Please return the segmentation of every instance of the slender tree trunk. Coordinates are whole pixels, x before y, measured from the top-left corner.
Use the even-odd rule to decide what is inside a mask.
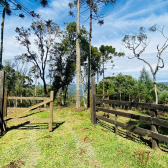
[[[34,92],[36,98],[37,94],[37,78],[35,78],[35,94]],[[37,105],[37,101],[36,99],[36,103]]]
[[[120,92],[120,102],[121,100],[121,90]],[[122,105],[120,105],[121,110],[122,109]]]
[[[67,86],[65,90],[64,99],[64,105],[66,105],[67,94],[68,86]]]
[[[130,101],[130,92],[129,94],[129,103]]]
[[[103,95],[104,93],[104,55],[103,57]],[[103,98],[104,100],[104,95]]]
[[[156,78],[154,74],[153,78],[154,84],[155,93],[155,97],[156,101],[155,101],[157,105],[158,103],[158,96],[157,91]]]
[[[3,42],[4,28],[5,15],[6,9],[6,0],[5,0],[3,12],[2,16],[1,27],[1,40],[0,53],[0,70],[2,70],[2,61],[3,47]]]
[[[99,83],[99,69],[98,67],[97,74],[97,87]]]
[[[20,101],[21,105],[22,103],[22,98]],[[22,96],[22,89],[21,91],[21,98]]]
[[[44,88],[44,96],[47,97],[47,87],[46,82],[43,74],[43,79],[42,77]]]
[[[90,0],[90,27],[89,42],[89,50],[88,65],[88,87],[87,102],[87,106],[89,109],[90,105],[90,71],[91,67],[90,67],[91,53],[91,46],[92,32],[92,2],[93,4],[92,0]]]
[[[84,107],[87,108],[86,102],[85,99],[84,86],[84,78],[82,74],[81,75],[82,87],[82,93],[83,97]]]
[[[76,44],[76,109],[79,110],[80,106],[80,68],[81,70],[80,63],[80,41],[79,37],[80,33],[80,0],[77,0],[77,24],[76,31],[77,35]]]
[[[139,96],[139,104],[141,102],[140,97],[140,93]]]

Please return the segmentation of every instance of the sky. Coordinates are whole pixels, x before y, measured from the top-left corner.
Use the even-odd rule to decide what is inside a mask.
[[[140,73],[144,65],[152,80],[152,75],[148,65],[137,59],[129,59],[128,57],[132,58],[134,56],[131,50],[127,49],[124,45],[122,41],[125,35],[137,35],[141,26],[146,27],[146,33],[150,42],[148,46],[145,51],[141,55],[141,57],[151,64],[154,69],[157,63],[157,46],[162,47],[166,40],[160,32],[150,32],[149,28],[155,24],[157,24],[161,30],[164,26],[164,31],[165,37],[168,37],[168,0],[117,0],[117,3],[114,5],[110,5],[105,8],[101,8],[100,13],[108,12],[109,10],[114,9],[109,15],[104,18],[104,25],[98,25],[96,20],[93,21],[92,45],[99,48],[102,45],[109,45],[115,47],[117,52],[125,52],[125,57],[113,57],[113,63],[108,62],[105,66],[105,77],[110,76],[115,76],[120,73],[127,75],[131,75],[138,80]],[[76,16],[72,17],[68,15],[69,8],[68,5],[69,2],[73,2],[73,0],[49,0],[49,6],[45,8],[41,7],[35,0],[23,0],[25,1],[17,0],[29,9],[39,13],[44,20],[52,19],[56,23],[59,25],[62,30],[65,28],[64,22],[68,23],[77,20]],[[20,18],[14,15],[10,16],[6,16],[5,22],[4,41],[4,45],[3,60],[13,60],[15,56],[21,54],[26,51],[26,50],[17,43],[15,38],[16,34],[15,31],[16,27],[21,27],[28,28],[32,22],[31,18],[27,16],[23,19]],[[168,82],[168,78],[167,74],[168,68],[168,48],[163,52],[162,57],[164,61],[164,68],[158,70],[156,77],[157,82]],[[83,20],[88,18],[89,14],[90,13],[86,12],[81,15],[81,25],[84,25],[89,32],[89,20],[87,21]],[[100,76],[98,80],[102,80],[102,76]],[[35,46],[31,47],[36,50]],[[76,14],[76,10],[74,7],[74,11]],[[114,63],[114,66],[112,70],[112,67]]]

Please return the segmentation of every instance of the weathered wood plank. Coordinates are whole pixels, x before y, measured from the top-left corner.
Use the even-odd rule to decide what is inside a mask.
[[[130,125],[122,123],[106,118],[102,116],[96,115],[96,119],[97,118],[99,119],[115,125],[119,126],[136,134],[142,135],[144,136],[148,136],[158,140],[162,142],[168,143],[168,137],[164,135],[157,133],[154,132],[149,130],[134,126],[135,125]]]
[[[152,138],[152,148],[154,149],[158,148],[158,141],[156,139]],[[158,133],[157,128],[157,126],[153,124],[153,123],[152,121],[151,127],[151,131],[157,133]],[[151,114],[151,117],[156,119],[157,117],[157,111],[156,110],[152,110],[153,114]]]
[[[96,107],[97,110],[109,113],[121,116],[134,119],[143,121],[149,123],[151,123],[151,117],[142,116],[134,114],[132,114],[124,112],[113,110],[105,109],[100,107]]]
[[[106,97],[110,95],[108,94],[97,94],[96,97],[99,97],[106,96]]]
[[[54,95],[54,91],[50,91],[50,98],[52,101],[50,103],[50,110],[49,123],[49,131],[52,131],[53,117],[53,105]]]
[[[13,100],[14,98],[14,100],[18,99],[27,100],[49,100],[51,98],[43,97],[18,97],[10,96],[9,95],[8,100]]]
[[[29,108],[24,108],[20,107],[16,108],[17,107],[7,107],[7,112],[16,111],[27,110]],[[36,110],[46,111],[50,111],[50,108],[39,108]]]
[[[37,104],[28,108],[27,109],[27,110],[20,111],[10,115],[10,116],[5,117],[4,120],[6,120],[6,121],[13,117],[14,117],[22,113],[29,111],[38,107],[44,104],[48,103],[52,101],[52,99],[49,99],[45,101]]]
[[[47,119],[45,118],[12,118],[11,122],[12,121],[20,121],[25,122],[29,121],[38,122],[47,122],[48,124],[49,120],[47,117]]]
[[[96,107],[96,111],[97,110],[113,114],[125,117],[134,119],[149,123],[149,124],[153,124],[158,125],[163,127],[168,128],[168,122],[167,120],[159,119],[154,117],[150,117],[144,116],[133,114],[128,113],[114,110],[105,109],[100,107]]]
[[[134,107],[138,108],[142,108],[152,110],[150,109],[155,110],[159,110],[168,112],[168,106],[163,105],[159,104],[155,104],[141,103],[137,103],[126,101],[110,100],[96,99],[96,102],[99,102],[109,104],[120,105]]]
[[[96,115],[97,118],[107,122],[121,127],[134,133],[141,135],[148,136],[152,136],[152,132],[149,130],[148,130],[134,126],[135,125],[130,125],[126,124],[116,121],[106,118],[102,116]]]
[[[3,113],[3,118],[7,116],[7,90],[5,90],[4,95],[4,100]],[[4,128],[6,132],[7,123],[8,122],[4,121]]]

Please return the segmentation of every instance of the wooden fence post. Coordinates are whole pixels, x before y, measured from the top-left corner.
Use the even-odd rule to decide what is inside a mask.
[[[107,100],[109,100],[109,90],[107,90],[107,94],[108,94]],[[107,107],[108,107],[109,110],[109,103]]]
[[[91,78],[92,82],[92,124],[97,124],[96,117],[96,94],[95,81],[95,77],[93,77]]]
[[[4,95],[4,100],[3,113],[3,118],[6,117],[7,117],[7,90],[5,90]],[[5,122],[4,120],[5,126],[7,125],[7,124],[6,120]],[[5,127],[5,132],[6,130],[6,129]]]
[[[3,113],[3,109],[4,97],[4,86],[5,76],[5,72],[4,71],[0,71],[0,125],[1,135],[3,133],[4,129]]]
[[[50,99],[52,99],[52,101],[50,103],[50,110],[49,123],[49,131],[52,131],[53,117],[53,103],[54,95],[54,91],[50,91]]]
[[[118,133],[118,127],[116,123],[115,125],[115,135],[119,134]],[[116,114],[115,117],[115,121],[117,121],[118,116]],[[117,106],[115,106],[115,110],[117,111]]]
[[[158,140],[152,138],[152,147],[153,149],[157,149],[158,147]],[[151,110],[151,115],[150,113],[151,117],[156,118],[157,118],[157,110]],[[151,124],[151,131],[158,133],[157,128],[157,126],[153,124]]]
[[[92,89],[90,89],[90,120],[92,120]]]

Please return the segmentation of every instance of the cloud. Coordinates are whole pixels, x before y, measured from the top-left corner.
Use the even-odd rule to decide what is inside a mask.
[[[129,56],[133,56],[132,51],[126,49],[122,42],[123,37],[127,34],[132,35],[137,34],[141,26],[145,26],[147,29],[156,23],[162,28],[162,26],[165,26],[164,33],[168,32],[168,21],[164,18],[168,18],[168,14],[167,10],[168,6],[168,1],[154,0],[153,1],[149,0],[141,1],[143,0],[130,0],[124,2],[121,6],[116,9],[105,18],[104,17],[105,24],[101,26],[97,25],[97,21],[93,21],[93,32],[92,45],[98,47],[102,45],[111,45],[116,48],[116,52],[125,52]],[[28,16],[23,19],[13,16],[10,17],[6,17],[5,23],[4,46],[3,60],[6,59],[13,59],[14,55],[18,55],[26,51],[22,48],[19,48],[19,44],[16,44],[15,37],[15,28],[23,26],[28,28],[32,22],[32,21]],[[64,0],[60,1],[56,0],[51,0],[48,8],[43,8],[38,5],[36,7],[35,12],[39,13],[45,20],[51,19],[59,25],[62,29],[65,27],[63,23],[64,22],[76,21],[76,17],[73,18],[68,15],[69,8],[68,5],[69,2],[73,2],[73,0]],[[122,74],[133,75],[137,80],[144,65],[151,76],[150,68],[142,62],[136,59],[131,60],[125,57],[120,58],[114,58],[114,67],[111,71],[111,63],[107,64],[107,68],[108,68],[105,72],[105,76],[111,76],[113,72],[117,75],[120,72],[124,73]],[[149,45],[142,56],[150,62],[153,66],[156,65],[157,45],[160,44],[159,48],[164,44],[165,40],[159,32],[151,33],[147,31],[150,41]],[[157,72],[157,80],[165,80],[168,78],[164,76],[166,76],[168,68],[168,49],[162,55],[165,62],[165,67]],[[89,32],[89,21],[86,22],[81,19],[81,25],[84,25]],[[33,44],[32,50],[36,50],[36,48]],[[107,11],[106,8],[100,12]],[[86,15],[82,17],[88,17],[88,12]],[[32,5],[30,2],[30,7]]]
[[[55,21],[60,24],[60,23],[62,24],[63,22],[67,22],[75,19],[71,18],[73,17],[68,16],[68,11],[70,10],[68,6],[68,3],[72,1],[73,2],[72,0],[63,0],[59,1],[57,0],[53,0],[48,4],[50,5],[46,8],[43,8],[41,7],[37,9],[37,13],[39,13],[42,17],[43,18],[46,20],[51,19]]]

